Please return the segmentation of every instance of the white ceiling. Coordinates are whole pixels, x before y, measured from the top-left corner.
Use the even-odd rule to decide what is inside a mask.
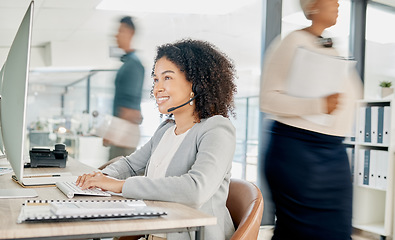
[[[372,1],[376,2],[386,5],[393,7],[395,7],[395,1],[393,0],[374,0]]]
[[[135,13],[131,11],[121,12],[95,9],[102,0],[35,0],[32,39],[32,47],[42,47],[52,42],[64,43],[75,42],[93,43],[103,41],[108,42],[108,47],[116,45],[114,35],[117,31],[119,18],[127,14],[133,16],[138,29],[134,44],[139,52],[148,73],[151,69],[156,46],[187,37],[208,40],[216,45],[234,60],[238,70],[239,77],[255,75],[259,77],[260,61],[261,27],[261,0],[255,0],[250,4],[229,14],[219,15],[180,14],[164,13]],[[0,50],[9,49],[18,27],[31,0],[0,0]],[[257,79],[253,79],[254,85],[258,84]],[[93,51],[88,57],[95,56]],[[88,63],[89,68],[96,68]],[[252,85],[246,80],[245,85]],[[73,69],[73,66],[68,66],[68,69]],[[0,66],[4,63],[0,59]],[[80,65],[74,68],[84,67]],[[107,68],[114,68],[114,65]]]

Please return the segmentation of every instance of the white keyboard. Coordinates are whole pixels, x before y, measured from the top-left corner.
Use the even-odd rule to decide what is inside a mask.
[[[73,182],[56,182],[56,184],[57,188],[63,192],[68,198],[73,198],[75,194],[76,195],[98,196],[107,196],[105,197],[111,196],[111,194],[107,192],[97,188],[91,189],[87,189],[83,190]]]

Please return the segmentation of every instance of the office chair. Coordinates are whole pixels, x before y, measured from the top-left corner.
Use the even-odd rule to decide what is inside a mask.
[[[231,179],[230,183],[229,192],[226,204],[232,218],[235,228],[235,232],[230,240],[253,239],[257,239],[258,237],[261,220],[263,212],[264,205],[263,198],[261,192],[258,187],[254,184],[245,180],[239,179]]]

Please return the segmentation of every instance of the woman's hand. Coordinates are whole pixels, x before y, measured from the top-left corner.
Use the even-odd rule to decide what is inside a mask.
[[[103,146],[107,147],[113,145],[111,141],[107,139],[103,138],[102,145],[103,143]]]
[[[83,189],[93,188],[96,187],[105,190],[111,191],[116,193],[120,193],[122,192],[122,188],[125,181],[116,179],[111,177],[107,176],[100,172],[95,172],[88,174],[84,174],[78,177],[76,183],[76,185],[81,187]]]
[[[339,99],[340,95],[339,93],[335,93],[335,94],[330,95],[326,97],[327,109],[327,114],[331,114],[337,107],[339,103]]]

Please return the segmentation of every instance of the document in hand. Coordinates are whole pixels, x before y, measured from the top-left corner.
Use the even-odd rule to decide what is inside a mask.
[[[100,124],[91,132],[92,134],[103,138],[111,141],[115,145],[121,147],[125,147],[130,148],[137,147],[140,139],[140,132],[139,125],[135,124],[123,119],[114,116],[106,115]]]
[[[324,97],[336,93],[341,93],[344,85],[351,71],[355,68],[356,62],[336,56],[327,55],[315,52],[302,47],[296,49],[294,58],[288,75],[286,89],[287,94],[297,97],[310,98],[315,98]],[[330,125],[330,115],[326,114],[321,114],[323,115],[304,116],[304,118],[317,124],[326,125]]]

